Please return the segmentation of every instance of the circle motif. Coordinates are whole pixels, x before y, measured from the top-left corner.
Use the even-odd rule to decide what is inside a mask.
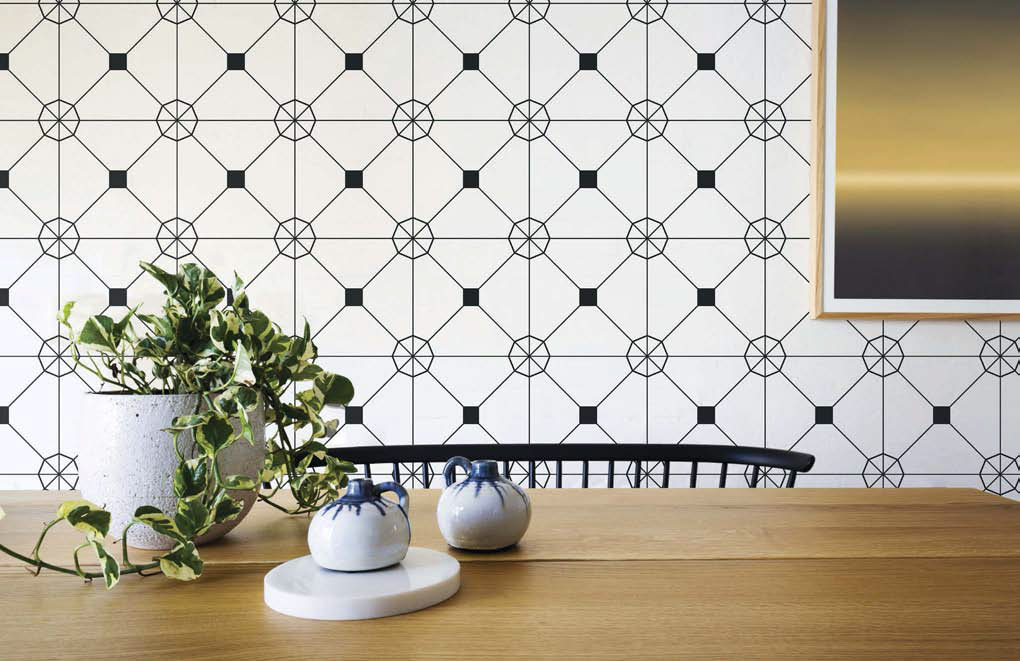
[[[192,19],[197,8],[198,3],[197,0],[157,0],[156,5],[162,19],[171,23],[176,24],[184,23]]]
[[[274,120],[279,133],[282,137],[294,141],[304,139],[310,135],[316,123],[316,118],[310,105],[295,99],[279,104]]]
[[[769,100],[761,100],[749,106],[744,119],[745,127],[750,135],[759,140],[767,142],[781,135],[786,125],[787,119],[781,106]]]
[[[428,372],[434,359],[433,351],[428,341],[420,337],[413,335],[399,340],[395,346],[391,357],[398,373],[404,374],[413,378]]]
[[[162,104],[157,115],[156,122],[162,136],[175,141],[180,141],[192,136],[197,125],[197,116],[191,104],[177,99]]]
[[[759,469],[757,488],[783,488],[788,478],[788,471],[779,468],[766,466],[761,466]],[[749,488],[753,477],[753,466],[745,466],[744,476],[746,482]]]
[[[80,123],[80,118],[74,104],[58,99],[44,105],[39,114],[38,123],[44,136],[53,140],[60,141],[67,139],[75,134]]]
[[[749,253],[761,259],[769,259],[780,254],[785,246],[787,238],[785,231],[781,224],[769,218],[761,218],[750,223],[744,235],[744,241]]]
[[[900,342],[886,335],[881,335],[868,341],[862,356],[866,368],[868,372],[884,378],[898,372],[903,362],[904,355]]]
[[[511,366],[514,372],[530,378],[546,371],[550,358],[550,353],[545,341],[534,336],[528,335],[514,341],[508,355]]]
[[[662,19],[668,7],[669,0],[627,0],[627,7],[632,19],[641,23],[650,24]]]
[[[76,367],[71,350],[71,345],[67,338],[62,335],[57,335],[43,340],[37,353],[37,359],[44,373],[60,378],[75,371]]]
[[[62,453],[57,453],[44,457],[37,472],[37,477],[43,490],[55,489],[60,490],[72,490],[77,487],[78,479],[78,468],[75,457],[71,457]]]
[[[1020,343],[1016,340],[1000,335],[985,340],[980,352],[980,358],[984,371],[995,376],[1002,377],[1013,373],[1020,372]]]
[[[74,19],[80,6],[79,0],[39,0],[38,6],[44,20],[54,23],[61,24]]]
[[[434,236],[428,222],[412,217],[398,223],[391,238],[398,254],[410,259],[416,259],[428,253],[434,241]]]
[[[745,350],[744,358],[749,371],[759,376],[768,377],[780,372],[784,366],[787,355],[781,341],[767,335],[763,335],[751,340]]]
[[[867,488],[886,487],[897,488],[901,486],[904,476],[904,472],[899,459],[887,453],[879,453],[867,459],[862,472],[862,477]]]
[[[628,244],[633,254],[644,259],[650,259],[663,253],[668,241],[668,236],[662,222],[646,217],[632,223],[627,235]]]
[[[627,354],[627,359],[632,372],[645,377],[649,377],[662,372],[668,360],[668,354],[664,345],[660,339],[646,335],[631,341]]]
[[[411,99],[399,105],[393,114],[392,123],[398,136],[407,140],[414,141],[429,135],[434,122],[434,117],[428,105],[415,99]]]
[[[529,260],[544,254],[550,242],[550,235],[545,222],[529,217],[515,222],[508,238],[512,251],[517,255]]]
[[[310,19],[315,9],[316,4],[316,0],[274,0],[274,5],[277,13],[280,20],[293,24],[298,24]]]
[[[628,125],[633,136],[645,141],[650,141],[662,136],[668,123],[668,119],[662,104],[646,99],[632,105],[627,118]]]
[[[174,259],[180,259],[192,255],[197,243],[198,238],[192,222],[181,218],[175,217],[161,223],[156,238],[161,254]]]
[[[433,0],[393,0],[392,5],[397,18],[402,21],[413,24],[426,20],[430,15],[433,8]]]
[[[279,254],[295,260],[311,254],[317,237],[310,222],[295,217],[284,221],[280,222],[274,236],[275,241]]]
[[[550,123],[550,116],[544,105],[530,99],[515,104],[508,119],[513,135],[527,141],[532,141],[545,135]]]
[[[1016,490],[1020,490],[1020,458],[1010,456],[1000,453],[985,458],[979,471],[983,486],[985,490],[998,495],[1004,495]]]
[[[531,25],[544,19],[548,11],[550,4],[548,0],[509,0],[508,4],[514,19]]]
[[[80,243],[80,236],[74,222],[58,217],[44,223],[36,237],[43,253],[52,258],[60,260],[73,254]]]
[[[786,0],[744,0],[745,9],[750,19],[763,24],[767,24],[779,19],[785,10],[786,6]]]

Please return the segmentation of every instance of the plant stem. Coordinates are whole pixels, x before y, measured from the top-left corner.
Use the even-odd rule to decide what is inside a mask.
[[[81,574],[73,569],[63,567],[40,560],[35,560],[27,556],[21,554],[1,544],[0,545],[0,551],[6,553],[11,556],[37,568],[36,574],[39,569],[46,569],[57,572],[77,576]],[[121,575],[134,573],[138,573],[144,570],[153,569],[159,567],[159,561],[139,565],[133,565],[128,569],[121,571]],[[100,572],[83,572],[81,576],[87,579],[102,578],[103,574]]]

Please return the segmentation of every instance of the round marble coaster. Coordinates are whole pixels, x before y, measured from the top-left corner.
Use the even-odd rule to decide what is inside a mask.
[[[460,566],[458,561],[447,554],[418,547],[411,547],[402,563],[381,570],[362,572],[345,572],[323,569],[316,564],[310,555],[297,558],[275,567],[264,577],[264,601],[271,608],[284,614],[301,618],[327,620],[357,620],[390,616],[422,609],[443,601],[457,592],[460,585]]]

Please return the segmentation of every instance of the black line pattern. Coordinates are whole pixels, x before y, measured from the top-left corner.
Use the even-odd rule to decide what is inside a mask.
[[[74,370],[53,315],[61,301],[75,299],[84,313],[152,301],[158,293],[134,265],[143,258],[168,267],[193,259],[224,275],[237,270],[261,307],[295,325],[308,317],[327,365],[353,377],[359,392],[334,443],[589,442],[717,442],[801,449],[819,456],[815,469],[800,484],[888,487],[946,484],[1016,495],[1020,473],[1015,406],[1020,385],[1020,326],[1006,323],[809,322],[810,3],[763,0],[700,2],[653,0],[370,1],[250,0],[244,2],[23,0],[0,5],[0,366],[0,487],[71,488],[76,482],[78,404],[94,384]]]

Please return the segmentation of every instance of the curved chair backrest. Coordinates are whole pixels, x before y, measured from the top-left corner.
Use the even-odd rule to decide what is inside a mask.
[[[501,461],[503,476],[510,478],[512,465],[526,467],[527,486],[536,488],[536,465],[540,462],[555,462],[555,488],[563,487],[563,462],[581,462],[581,488],[589,487],[590,462],[608,462],[607,487],[614,488],[615,462],[629,462],[627,476],[634,476],[630,486],[641,487],[643,479],[650,480],[661,471],[660,487],[669,487],[672,464],[689,464],[689,487],[697,487],[699,467],[705,464],[719,465],[719,487],[725,487],[730,465],[738,465],[753,468],[747,478],[748,485],[754,489],[758,486],[763,470],[778,470],[784,473],[783,486],[793,488],[798,474],[809,471],[816,460],[813,455],[794,451],[765,448],[723,445],[673,444],[478,444],[474,445],[410,445],[331,448],[329,454],[362,466],[366,477],[371,477],[372,464],[390,464],[393,480],[400,482],[402,469],[416,474],[423,486],[430,486],[435,475],[430,462],[445,462],[454,456]]]

